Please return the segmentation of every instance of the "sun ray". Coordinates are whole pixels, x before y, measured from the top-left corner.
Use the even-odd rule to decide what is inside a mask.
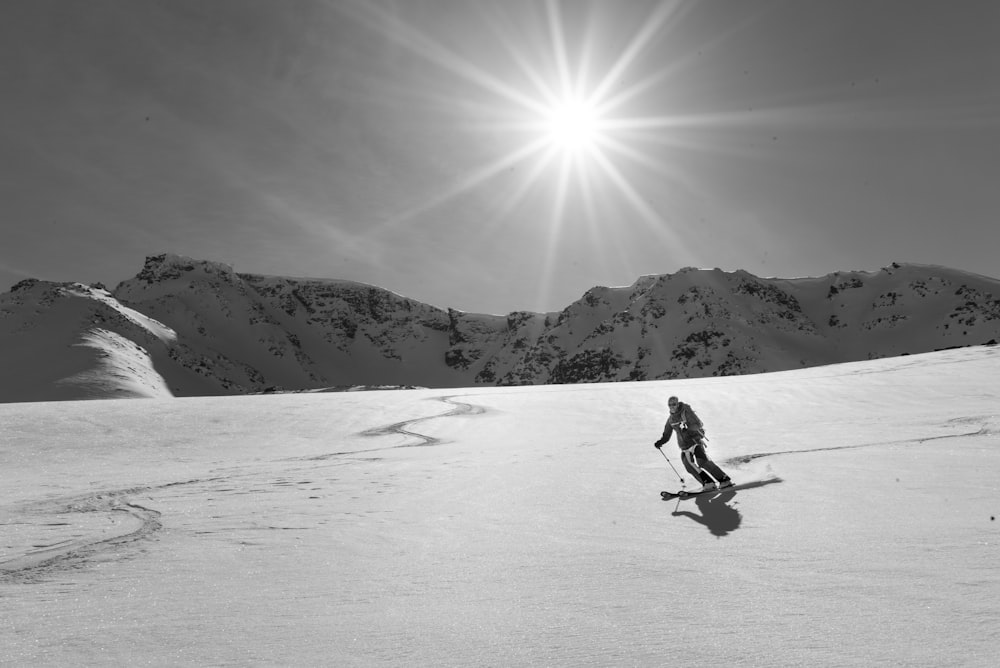
[[[544,151],[547,141],[540,139],[505,155],[455,183],[454,185],[424,202],[381,223],[381,227],[391,227],[399,225],[441,205],[472,190],[491,179],[501,172],[522,162]]]
[[[694,182],[686,171],[677,165],[653,158],[646,152],[629,143],[615,139],[609,138],[606,144],[607,150],[625,158],[640,166],[652,173],[660,176],[664,184],[678,191],[682,190],[686,193],[701,199],[705,198],[709,195]],[[684,144],[675,139],[669,139],[669,145],[675,147],[685,147]],[[698,143],[690,146],[699,150],[703,150],[704,144]]]
[[[650,231],[654,233],[672,246],[679,246],[686,250],[686,247],[679,236],[661,215],[635,189],[621,173],[619,169],[605,156],[601,154],[596,156],[596,160],[604,172],[630,205]]]
[[[629,88],[622,91],[611,97],[605,97],[595,104],[601,116],[614,117],[616,110],[631,100],[637,98],[646,92],[661,84],[674,72],[673,68],[661,68],[656,72],[646,77]]]
[[[595,258],[600,264],[600,275],[612,275],[617,267],[629,267],[629,257],[626,249],[627,241],[606,223],[603,217],[596,194],[600,187],[593,170],[577,170],[577,175],[585,229],[592,245],[606,249]]]
[[[560,97],[569,94],[573,90],[572,77],[569,67],[567,49],[562,28],[563,24],[560,13],[558,3],[554,0],[547,0],[546,7],[550,34],[552,41],[552,49],[558,76],[558,87],[555,93]]]
[[[479,189],[496,179],[497,190],[478,199],[492,209],[480,217],[479,237],[501,232],[504,223],[514,224],[515,211],[523,205],[537,225],[541,225],[542,260],[540,293],[548,293],[558,262],[566,262],[565,249],[587,242],[603,268],[629,266],[627,249],[643,237],[686,253],[667,188],[648,189],[650,175],[675,187],[685,197],[694,191],[688,178],[647,147],[684,146],[694,135],[682,131],[741,121],[736,114],[630,114],[649,105],[650,93],[664,86],[692,57],[674,60],[637,79],[657,39],[691,6],[682,0],[660,1],[618,44],[600,41],[607,16],[591,6],[551,0],[528,7],[527,14],[514,14],[499,6],[484,10],[482,18],[495,39],[491,53],[479,61],[405,21],[405,4],[394,11],[383,4],[348,2],[350,16],[465,85],[460,102],[440,99],[465,115],[464,127],[479,132],[486,146],[507,146],[496,159],[472,166],[458,180],[450,180],[430,196],[383,222],[380,227],[398,226]],[[544,212],[532,208],[541,202],[534,195],[546,197]],[[623,235],[622,224],[636,229]]]
[[[548,236],[545,246],[545,257],[542,267],[543,272],[542,283],[539,287],[541,294],[546,295],[551,289],[554,272],[557,265],[557,254],[563,246],[562,241],[563,229],[566,223],[565,211],[568,199],[568,187],[572,174],[569,163],[565,159],[560,166],[557,190],[553,202],[553,210],[550,223],[547,227]]]
[[[617,85],[623,74],[645,48],[655,35],[662,29],[663,25],[674,13],[681,4],[678,0],[667,2],[659,5],[645,22],[616,61],[593,90],[591,94],[593,100],[603,100],[609,93],[612,88]]]
[[[537,182],[540,177],[550,166],[555,157],[555,151],[546,151],[543,156],[534,162],[527,173],[521,179],[515,190],[508,194],[507,200],[497,214],[496,218],[502,220],[508,215],[512,213],[524,199],[532,188],[537,186]]]
[[[653,173],[672,181],[677,179],[680,175],[680,170],[672,169],[661,160],[656,160],[647,153],[625,142],[612,138],[608,138],[605,144],[607,151],[623,156]]]
[[[423,34],[394,15],[372,3],[356,3],[352,16],[371,29],[381,34],[388,39],[407,48],[414,53],[482,88],[514,103],[525,109],[537,112],[544,112],[544,105],[539,101],[470,62],[468,58],[463,57]]]
[[[532,85],[541,99],[537,107],[531,107],[525,108],[531,112],[544,112],[544,103],[556,98],[552,89],[538,68],[531,65],[523,51],[515,48],[510,40],[504,40],[503,44],[509,56]]]
[[[610,113],[628,101],[661,84],[665,79],[680,72],[700,59],[706,51],[712,50],[765,16],[768,12],[763,12],[752,16],[734,26],[729,30],[699,44],[698,50],[683,54],[630,87],[616,92],[610,90],[602,99],[602,113]],[[668,19],[676,21],[693,8],[693,2],[679,6],[675,4],[662,6],[661,10],[668,12],[675,10],[673,14],[668,16],[661,16],[663,23]],[[657,30],[661,29],[663,25],[658,25]],[[767,11],[774,11],[777,6]]]

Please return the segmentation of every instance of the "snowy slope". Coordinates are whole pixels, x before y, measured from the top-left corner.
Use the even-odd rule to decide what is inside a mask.
[[[145,340],[118,333],[148,352],[152,367],[176,396],[231,394],[360,386],[410,386],[455,387],[691,378],[766,372],[924,352],[1000,339],[1000,281],[941,267],[895,264],[878,272],[850,272],[806,279],[765,279],[740,271],[686,269],[674,274],[642,277],[629,287],[594,287],[559,313],[472,314],[431,306],[373,286],[343,281],[238,274],[228,265],[166,254],[147,258],[143,271],[106,296],[119,306],[165,324],[176,336],[168,345],[147,346]],[[30,397],[22,396],[18,379],[7,376],[6,399],[80,398],[63,387],[46,395],[44,381]],[[0,315],[12,325],[0,337],[0,347],[19,357],[22,342],[5,337],[20,326],[18,311],[0,307]],[[54,319],[52,335],[75,342],[86,334],[76,321]],[[35,283],[37,290],[58,290],[60,285]],[[49,304],[40,303],[33,315],[38,317]],[[67,368],[60,378],[77,372]]]
[[[29,280],[20,283],[9,292],[0,295],[0,365],[4,376],[0,386],[0,401],[40,401],[58,399],[172,396],[153,364],[149,351],[165,352],[177,337],[169,327],[121,304],[104,290],[73,283],[56,284]]]
[[[989,346],[760,375],[630,383],[185,399],[0,405],[0,517],[0,665],[336,665],[340,666],[503,665],[993,666],[1000,643],[1000,524],[1000,349]],[[660,433],[670,393],[689,401],[707,423],[711,455],[741,483],[735,492],[663,503],[657,492],[681,485],[651,444]]]

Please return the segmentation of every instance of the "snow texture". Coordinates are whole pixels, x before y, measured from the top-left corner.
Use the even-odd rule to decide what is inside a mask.
[[[633,383],[47,403],[0,404],[0,601],[0,665],[335,665],[339,666],[500,665],[993,666],[1000,646],[1000,533],[995,517],[1000,511],[1000,348],[986,346],[760,375]],[[685,500],[661,501],[659,491],[681,486],[652,443],[659,436],[672,393],[691,403],[707,424],[710,455],[740,484],[736,490]],[[679,465],[672,442],[663,451]]]

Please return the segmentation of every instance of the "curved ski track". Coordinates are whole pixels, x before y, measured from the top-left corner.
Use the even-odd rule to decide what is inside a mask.
[[[95,513],[103,515],[111,528],[98,537],[85,529],[83,535],[49,544],[36,544],[22,554],[0,561],[0,583],[34,583],[44,576],[59,571],[81,568],[84,563],[152,535],[162,527],[159,512],[128,501],[129,496],[148,491],[153,488],[132,488],[130,489],[98,492],[56,501],[47,501],[28,508],[29,513],[47,516],[49,521],[39,523],[39,526],[55,527],[70,523],[54,521],[56,517],[84,513]],[[116,553],[113,558],[124,556]]]
[[[452,395],[431,398],[454,407],[450,410],[444,413],[407,420],[368,429],[359,433],[364,436],[373,437],[397,434],[410,438],[416,441],[399,445],[349,451],[342,451],[300,458],[307,461],[319,461],[337,457],[358,454],[401,448],[431,446],[441,444],[441,439],[417,432],[410,429],[413,425],[426,421],[462,415],[479,415],[486,412],[485,407],[459,401]]]
[[[33,583],[59,572],[83,568],[87,563],[102,559],[115,559],[128,557],[120,550],[126,546],[151,537],[162,528],[161,513],[130,501],[129,497],[177,486],[219,481],[221,477],[176,482],[153,486],[101,491],[22,505],[25,515],[42,517],[33,525],[43,529],[74,525],[68,519],[83,514],[102,518],[96,522],[102,528],[96,531],[91,527],[76,530],[70,537],[50,542],[42,539],[20,553],[0,559],[0,584]],[[433,398],[453,407],[447,412],[372,428],[360,433],[366,436],[403,435],[416,441],[405,444],[350,452],[340,452],[295,459],[300,460],[323,460],[341,456],[396,448],[438,445],[443,440],[411,430],[413,425],[429,420],[461,415],[476,415],[486,412],[485,408],[456,400],[452,395]]]
[[[453,396],[434,397],[434,399],[455,407],[442,414],[413,419],[367,430],[360,432],[366,436],[380,436],[392,434],[399,434],[417,439],[418,442],[394,447],[412,447],[433,445],[441,443],[441,439],[408,430],[410,426],[424,421],[461,415],[477,415],[486,412],[483,407],[463,402],[455,401]]]

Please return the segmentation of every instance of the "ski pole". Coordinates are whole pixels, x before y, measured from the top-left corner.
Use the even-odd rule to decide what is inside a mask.
[[[658,449],[666,460],[668,464],[674,472],[678,476],[682,486],[684,486],[685,482],[683,478],[677,471],[673,464],[662,450],[663,449]]]

